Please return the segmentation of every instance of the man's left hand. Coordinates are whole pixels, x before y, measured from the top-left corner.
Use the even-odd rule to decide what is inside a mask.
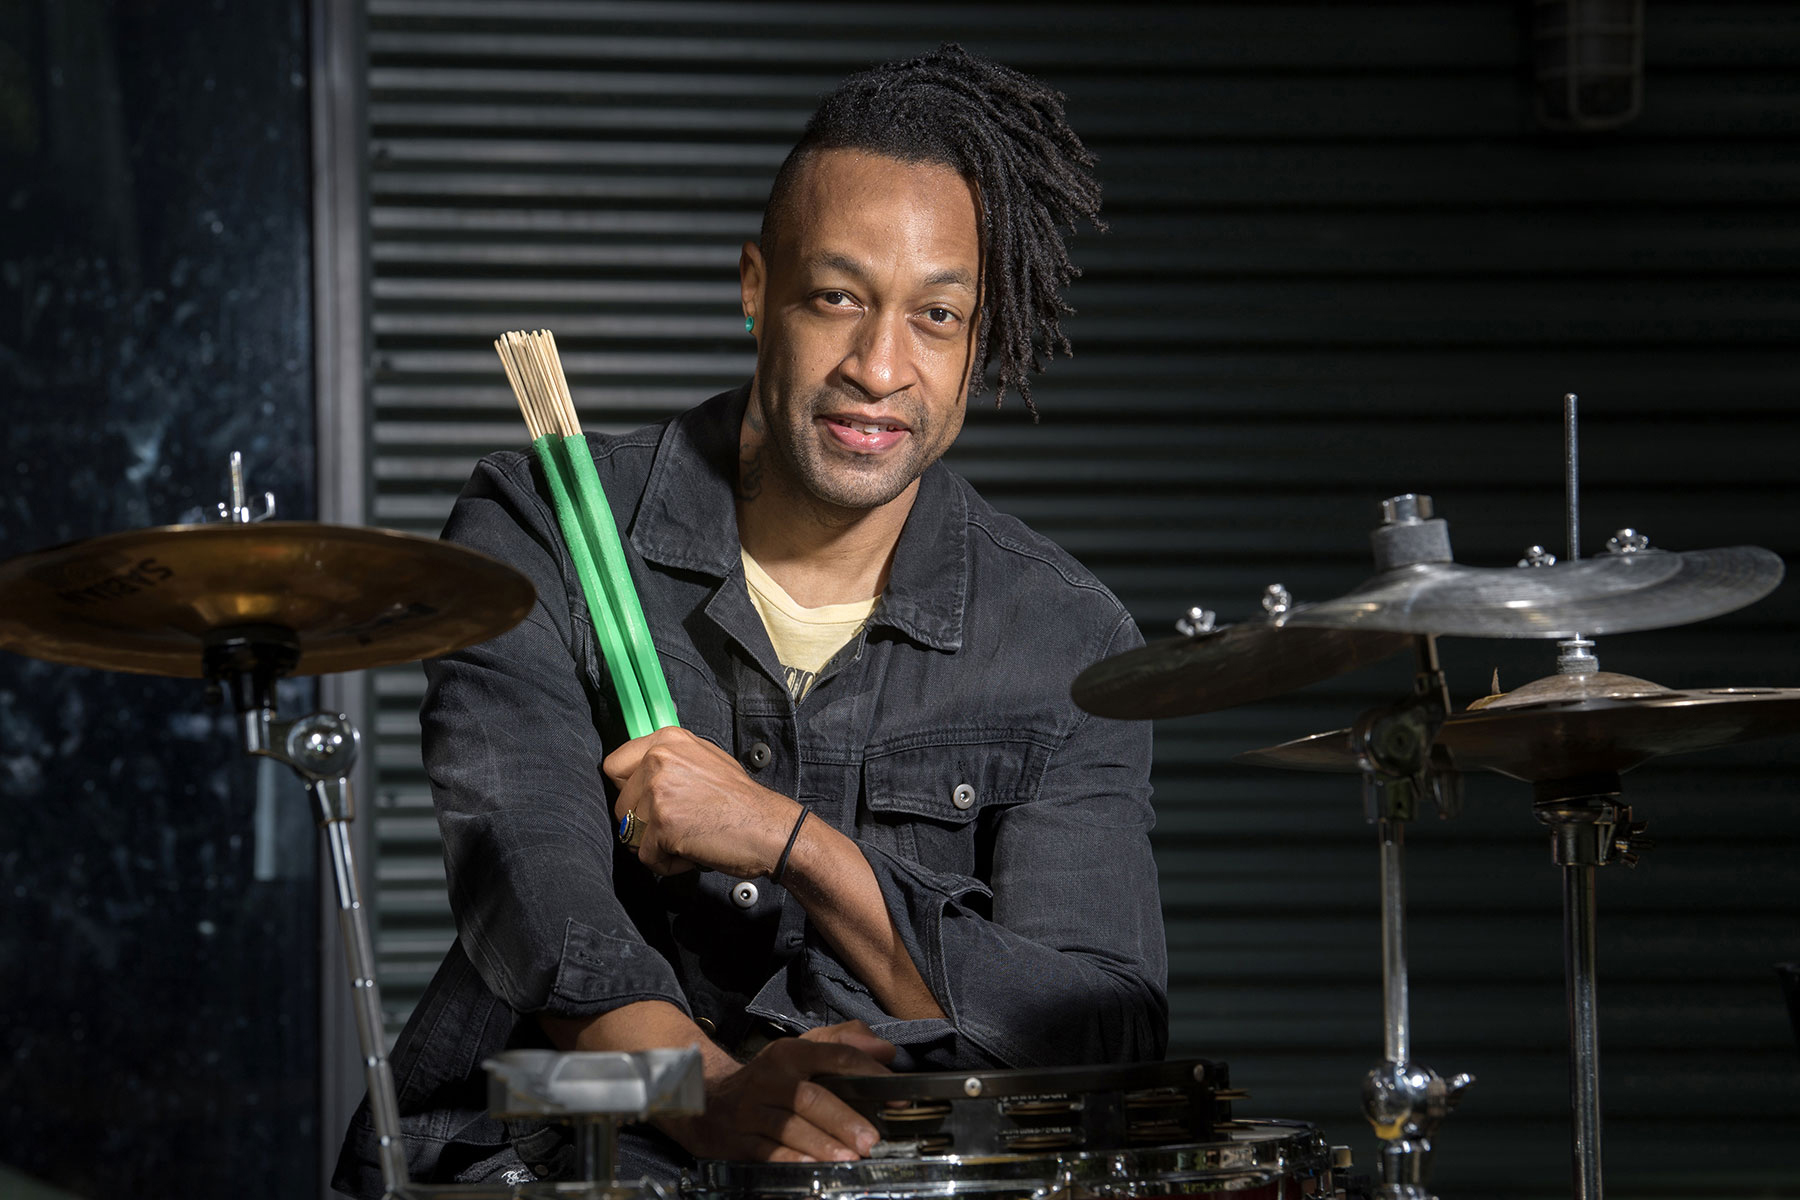
[[[718,746],[680,728],[669,727],[625,743],[606,757],[600,767],[619,789],[615,819],[632,812],[645,828],[636,854],[649,870],[666,875],[705,866],[741,879],[762,876],[773,870],[801,809],[796,801],[754,783],[738,762]]]

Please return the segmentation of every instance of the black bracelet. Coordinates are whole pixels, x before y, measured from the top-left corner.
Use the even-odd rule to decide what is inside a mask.
[[[769,877],[771,884],[779,884],[799,835],[801,829],[811,811],[802,804],[800,816],[795,823],[782,853]]]

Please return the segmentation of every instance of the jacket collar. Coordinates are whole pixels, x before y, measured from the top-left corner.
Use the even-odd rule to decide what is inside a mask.
[[[742,573],[734,499],[739,431],[750,388],[747,384],[685,412],[665,427],[630,534],[632,544],[645,559],[666,567],[698,572],[724,581]],[[921,478],[917,497],[899,538],[889,582],[871,624],[886,625],[929,647],[950,652],[960,648],[967,587],[968,503],[963,482],[940,463],[934,463]]]

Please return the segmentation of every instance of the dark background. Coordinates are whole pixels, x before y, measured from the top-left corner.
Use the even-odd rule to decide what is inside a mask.
[[[1069,547],[1119,592],[1152,638],[1195,601],[1241,620],[1277,578],[1304,600],[1340,594],[1366,575],[1376,500],[1406,490],[1433,492],[1463,562],[1507,565],[1532,541],[1562,551],[1560,395],[1583,395],[1584,553],[1627,524],[1669,549],[1755,543],[1794,559],[1800,239],[1800,10],[1788,3],[1648,2],[1641,116],[1612,133],[1553,134],[1535,122],[1527,5],[1506,0],[1083,6],[369,1],[369,523],[434,534],[475,456],[523,437],[487,342],[502,328],[552,327],[590,427],[632,427],[740,382],[749,366],[733,271],[774,169],[817,96],[847,71],[952,38],[1052,81],[1099,160],[1111,233],[1077,238],[1076,359],[1057,362],[1035,390],[1043,423],[978,403],[952,460],[993,500]],[[305,10],[299,5],[13,3],[0,4],[7,217],[0,231],[0,371],[12,413],[0,554],[209,510],[234,445],[292,517],[309,513],[313,492]],[[256,780],[190,686],[53,668],[8,656],[0,666],[0,1029],[0,1162],[77,1192],[316,1194],[316,883],[305,822],[282,839],[278,878],[258,879],[257,814],[302,800],[286,779]],[[1800,1196],[1800,1061],[1769,966],[1800,955],[1799,797],[1790,739],[1656,762],[1626,779],[1657,844],[1639,868],[1600,871],[1600,1000],[1608,1185],[1614,1196]],[[1173,959],[1174,1053],[1223,1057],[1251,1096],[1239,1113],[1311,1120],[1373,1162],[1356,1088],[1380,1053],[1376,857],[1353,783],[1234,767],[1232,753],[1340,725],[1407,686],[1393,663],[1266,703],[1158,726],[1158,850]],[[1436,1180],[1446,1197],[1567,1195],[1567,1106],[1558,875],[1522,784],[1474,778],[1464,814],[1409,829],[1415,1058],[1480,1080],[1440,1133]],[[378,859],[371,865],[388,1015],[398,1023],[449,937],[436,844],[416,751],[417,672],[375,675]],[[1751,609],[1690,628],[1601,639],[1601,664],[1673,686],[1800,685],[1793,583]],[[1552,671],[1550,646],[1447,640],[1443,651],[1457,702]]]
[[[0,379],[7,429],[0,516],[0,555],[116,530],[205,519],[225,497],[229,451],[242,450],[252,490],[276,492],[281,515],[303,519],[313,513],[314,450],[305,13],[295,5],[16,0],[0,4]],[[295,781],[249,763],[197,683],[62,667],[0,654],[0,1195],[22,1194],[31,1175],[79,1196],[316,1196],[319,1040],[317,887],[308,800]],[[309,685],[283,692],[291,713],[312,707]]]

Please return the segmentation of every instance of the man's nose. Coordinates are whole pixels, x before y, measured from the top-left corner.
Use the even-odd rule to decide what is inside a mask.
[[[840,370],[845,379],[870,397],[879,399],[903,390],[916,382],[910,339],[903,316],[886,316],[872,313],[858,324],[850,349],[840,365]]]

